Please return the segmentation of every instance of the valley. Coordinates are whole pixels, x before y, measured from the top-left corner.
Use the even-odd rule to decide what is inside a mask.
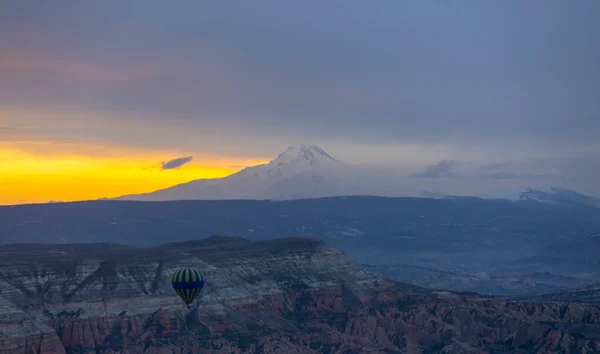
[[[355,196],[282,201],[257,201],[245,200],[148,202],[126,201],[97,201],[0,207],[0,243],[121,243],[137,247],[150,247],[162,243],[202,239],[214,235],[242,237],[252,240],[264,240],[283,237],[306,237],[321,240],[343,251],[353,260],[366,269],[379,272],[393,279],[418,286],[495,294],[514,295],[563,289],[600,281],[600,274],[594,256],[600,247],[595,236],[600,228],[600,209],[529,201],[492,200],[462,197],[439,199],[413,198],[394,198]],[[573,246],[562,247],[563,242]]]

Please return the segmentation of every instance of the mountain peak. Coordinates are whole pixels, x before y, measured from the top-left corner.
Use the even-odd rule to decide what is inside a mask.
[[[312,165],[314,164],[321,165],[324,163],[329,163],[333,162],[338,163],[342,163],[331,156],[318,146],[313,144],[299,144],[301,145],[290,146],[283,152],[270,162],[270,164],[285,164],[297,162],[307,162]]]

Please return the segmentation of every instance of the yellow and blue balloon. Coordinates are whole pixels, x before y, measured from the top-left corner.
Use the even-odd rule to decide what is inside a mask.
[[[201,272],[194,268],[182,268],[175,272],[172,279],[172,286],[175,291],[183,300],[188,307],[201,292],[205,284],[204,278]]]

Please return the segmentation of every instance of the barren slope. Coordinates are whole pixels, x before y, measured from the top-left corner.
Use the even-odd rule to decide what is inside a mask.
[[[10,245],[0,247],[0,274],[2,330],[0,334],[0,353],[19,353],[74,352],[129,353],[186,353],[190,352],[225,353],[336,353],[467,352],[521,352],[563,350],[582,353],[600,350],[600,311],[597,307],[574,304],[509,302],[503,299],[429,291],[392,282],[356,268],[341,252],[318,241],[294,238],[255,242],[230,237],[214,237],[203,240],[170,244],[141,249],[109,244],[83,245]],[[207,280],[206,290],[194,309],[188,311],[170,288],[169,277],[176,268],[184,265],[197,267],[204,272]]]

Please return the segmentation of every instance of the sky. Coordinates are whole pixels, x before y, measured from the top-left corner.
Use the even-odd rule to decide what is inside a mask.
[[[2,0],[0,10],[0,204],[91,199],[146,192],[195,179],[223,177],[247,166],[266,162],[291,145],[314,143],[344,162],[397,168],[422,177],[449,177],[443,170],[473,164],[489,171],[488,178],[523,180],[549,173],[556,179],[569,180],[582,192],[600,195],[600,2],[595,0],[469,1],[386,1],[218,2],[137,0],[67,1]]]

